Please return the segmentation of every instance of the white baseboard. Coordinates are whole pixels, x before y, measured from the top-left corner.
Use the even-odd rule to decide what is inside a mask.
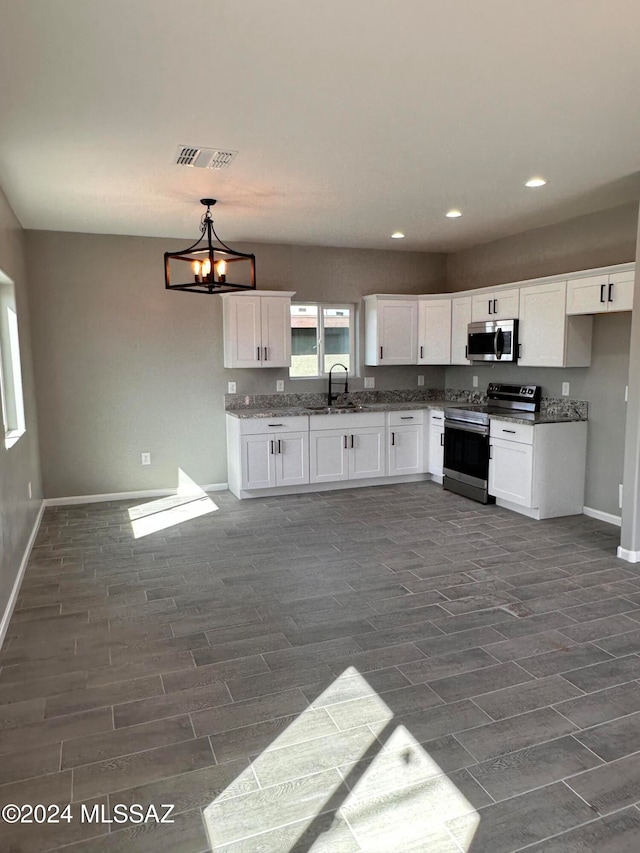
[[[56,498],[48,498],[43,501],[45,507],[73,505],[98,502],[107,502],[123,500],[141,500],[176,495],[177,489],[164,489],[124,492],[104,494],[99,494],[79,496],[71,496]],[[217,484],[208,484],[201,487],[204,492],[223,491],[228,489],[228,483],[219,483]]]
[[[583,514],[593,518],[621,527],[621,517],[592,508],[584,506],[583,509]]]
[[[2,646],[8,627],[19,593],[21,585],[28,562],[40,525],[44,509],[44,502],[42,502],[23,555],[13,588],[6,606],[5,611],[0,622],[0,649]]]
[[[617,557],[631,563],[636,563],[640,562],[640,551],[631,551],[626,549],[621,546],[618,546],[617,551]]]

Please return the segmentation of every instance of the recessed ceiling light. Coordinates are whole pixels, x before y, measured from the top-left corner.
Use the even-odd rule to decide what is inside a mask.
[[[526,187],[533,188],[544,186],[548,182],[543,178],[539,177],[535,177],[528,180],[525,184]]]
[[[456,209],[451,209],[446,213],[446,217],[451,218],[457,218],[461,216],[462,216],[462,212],[460,210]]]
[[[390,235],[392,239],[402,239],[406,236],[403,232],[397,231]]]

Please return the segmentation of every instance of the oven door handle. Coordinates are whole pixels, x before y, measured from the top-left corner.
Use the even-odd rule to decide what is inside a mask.
[[[465,432],[489,436],[489,427],[486,425],[467,422],[454,419],[445,419],[445,431],[448,429],[453,429]]]
[[[494,342],[494,353],[497,359],[501,359],[503,354],[504,348],[504,335],[501,328],[498,328],[495,333]]]

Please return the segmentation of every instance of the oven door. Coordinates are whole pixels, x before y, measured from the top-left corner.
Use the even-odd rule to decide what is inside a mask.
[[[447,489],[485,503],[490,501],[488,493],[489,449],[489,431],[487,426],[445,419],[444,446],[443,486]]]

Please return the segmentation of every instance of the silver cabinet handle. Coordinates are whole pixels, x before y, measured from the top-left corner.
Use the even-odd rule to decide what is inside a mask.
[[[395,446],[395,434],[393,431],[391,434],[391,446]]]
[[[444,431],[440,436],[440,445],[444,447]]]

